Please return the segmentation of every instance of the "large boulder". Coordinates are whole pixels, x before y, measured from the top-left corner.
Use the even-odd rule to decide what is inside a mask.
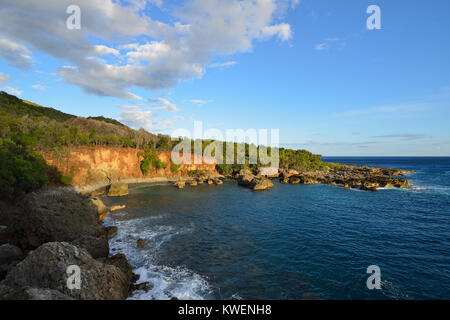
[[[275,185],[269,179],[265,178],[254,178],[252,182],[252,189],[255,191],[261,191],[269,189],[273,187]]]
[[[23,288],[13,288],[0,284],[0,300],[75,300],[69,296],[62,293],[56,290],[49,289],[43,288],[31,288],[27,287]]]
[[[27,288],[43,288],[51,290],[55,290],[73,299],[90,300],[118,300],[126,298],[130,283],[127,281],[127,277],[118,267],[108,264],[103,263],[92,258],[87,251],[64,242],[52,242],[43,245],[29,254],[26,258],[7,274],[6,278],[1,284],[2,286],[12,288],[17,291]],[[80,267],[81,289],[72,288],[68,288],[69,276],[67,273],[68,267],[73,265]]]
[[[128,184],[122,183],[113,183],[109,188],[108,192],[108,196],[111,197],[117,197],[124,196],[128,195]]]
[[[104,229],[104,234],[100,236],[96,237],[91,236],[87,235],[84,235],[70,242],[75,246],[83,248],[95,259],[109,256],[109,251],[108,232]]]
[[[5,244],[0,246],[0,279],[4,279],[2,278],[25,257],[21,249],[16,246],[9,244]]]
[[[7,230],[9,242],[17,245],[24,249],[34,249],[47,242],[61,241],[72,242],[84,236],[88,236],[92,238],[100,237],[104,235],[104,231],[102,227],[98,222],[98,212],[96,206],[91,202],[89,198],[81,195],[72,190],[52,190],[27,194],[14,208],[5,212],[0,209],[0,222],[4,223],[9,226]]]
[[[96,197],[95,197],[91,199],[91,201],[95,206],[97,209],[98,217],[98,221],[101,222],[107,217],[108,213],[108,209],[100,199]]]
[[[121,270],[125,276],[128,283],[132,282],[133,275],[132,268],[125,255],[123,254],[115,254],[117,255],[109,256],[111,257],[96,259],[100,262],[111,265],[115,266]]]

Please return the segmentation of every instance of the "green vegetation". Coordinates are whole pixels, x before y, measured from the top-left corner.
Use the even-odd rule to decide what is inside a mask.
[[[28,151],[21,146],[16,144],[10,140],[0,140],[0,199],[10,199],[38,189],[50,182],[56,182],[60,180],[60,176],[55,169],[49,167],[41,155],[37,153]]]
[[[180,165],[175,165],[177,164],[172,163],[170,167],[170,169],[172,173],[175,173],[179,172],[179,171],[181,167]]]
[[[149,151],[143,152],[145,153],[139,152],[138,154],[138,158],[143,157],[143,158],[140,163],[140,167],[143,174],[146,175],[149,173],[150,168],[161,169],[165,169],[167,166],[167,164],[160,160],[157,156],[155,152]]]
[[[117,125],[124,127],[126,127],[125,125],[118,121],[114,119],[108,118],[102,116],[98,116],[96,117],[89,117],[86,119],[98,120],[96,121],[101,121],[112,124]]]
[[[211,174],[209,170],[190,170],[189,172],[188,170],[188,175],[192,177],[201,178],[203,178],[209,176]]]
[[[69,184],[72,180],[73,172],[63,177],[53,169],[48,167],[36,151],[51,151],[60,159],[70,154],[70,148],[78,146],[107,146],[124,147],[148,150],[141,156],[140,167],[142,172],[147,175],[151,168],[159,169],[166,168],[167,164],[158,159],[156,152],[169,151],[180,142],[181,138],[173,140],[168,136],[160,134],[154,135],[142,129],[134,130],[115,120],[100,116],[87,118],[78,117],[17,98],[4,92],[0,92],[0,150],[1,154],[0,165],[0,197],[12,197],[38,188],[49,182]],[[319,155],[315,155],[305,150],[295,150],[279,148],[280,168],[295,169],[301,171],[322,170],[326,168]],[[237,163],[237,150],[243,148],[245,151],[243,164],[219,164],[216,168],[222,174],[233,174],[243,168],[248,168],[256,174],[261,162],[258,156],[257,164],[250,164],[249,157],[251,148],[256,148],[259,154],[260,147],[252,145],[234,143],[234,156]],[[218,141],[210,140],[190,140],[191,146],[191,153],[195,151],[194,146],[201,146],[202,155],[207,148]],[[189,173],[195,176],[208,174],[200,169]],[[223,159],[227,158],[227,144],[223,143]],[[178,172],[181,168],[171,163],[171,172]],[[269,156],[273,151],[271,148],[267,148]],[[213,153],[213,157],[220,156]]]

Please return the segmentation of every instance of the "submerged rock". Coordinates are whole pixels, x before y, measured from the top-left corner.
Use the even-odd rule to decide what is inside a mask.
[[[185,187],[186,183],[185,181],[178,181],[174,183],[174,187],[175,186],[179,189],[183,189]]]
[[[111,197],[117,197],[124,196],[128,195],[128,184],[122,183],[113,183],[109,188],[108,192],[108,196]]]
[[[110,207],[110,211],[112,212],[124,209],[125,207],[126,209],[126,205],[115,205]]]
[[[145,247],[146,245],[145,241],[141,238],[140,237],[137,241],[137,246],[141,248]]]

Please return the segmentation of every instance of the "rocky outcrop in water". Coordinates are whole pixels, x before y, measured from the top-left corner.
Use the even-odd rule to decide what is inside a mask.
[[[356,188],[368,191],[376,191],[380,188],[384,187],[403,188],[408,188],[410,185],[407,179],[399,177],[407,173],[411,173],[413,171],[384,168],[362,166],[350,165],[343,165],[339,164],[330,166],[329,170],[323,171],[304,172],[291,175],[287,174],[282,174],[280,181],[281,183],[290,184],[329,184],[342,186],[346,188]]]
[[[119,197],[128,195],[128,184],[122,183],[113,183],[109,188],[108,192],[108,196],[111,197]]]
[[[255,191],[260,191],[267,190],[273,187],[274,186],[270,179],[264,177],[258,176],[253,175],[251,171],[247,169],[242,169],[237,176],[237,180],[239,185],[252,189]]]

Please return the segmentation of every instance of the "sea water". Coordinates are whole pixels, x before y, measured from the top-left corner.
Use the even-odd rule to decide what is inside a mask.
[[[154,284],[151,291],[135,291],[131,299],[257,299],[450,299],[450,158],[324,158],[325,161],[415,170],[414,174],[407,175],[415,187],[407,190],[382,189],[378,192],[351,190],[329,185],[284,185],[277,182],[272,190],[264,192],[254,192],[229,181],[219,186],[201,185],[180,190],[170,185],[144,185],[130,186],[130,195],[120,198],[104,198],[106,205],[125,204],[127,209],[110,214],[105,224],[119,226],[118,234],[110,242],[112,253],[125,253],[141,281]],[[367,268],[372,265],[380,266],[381,273],[381,290],[369,290],[366,283],[368,277]],[[136,242],[138,238],[145,239],[146,246],[138,249]]]

